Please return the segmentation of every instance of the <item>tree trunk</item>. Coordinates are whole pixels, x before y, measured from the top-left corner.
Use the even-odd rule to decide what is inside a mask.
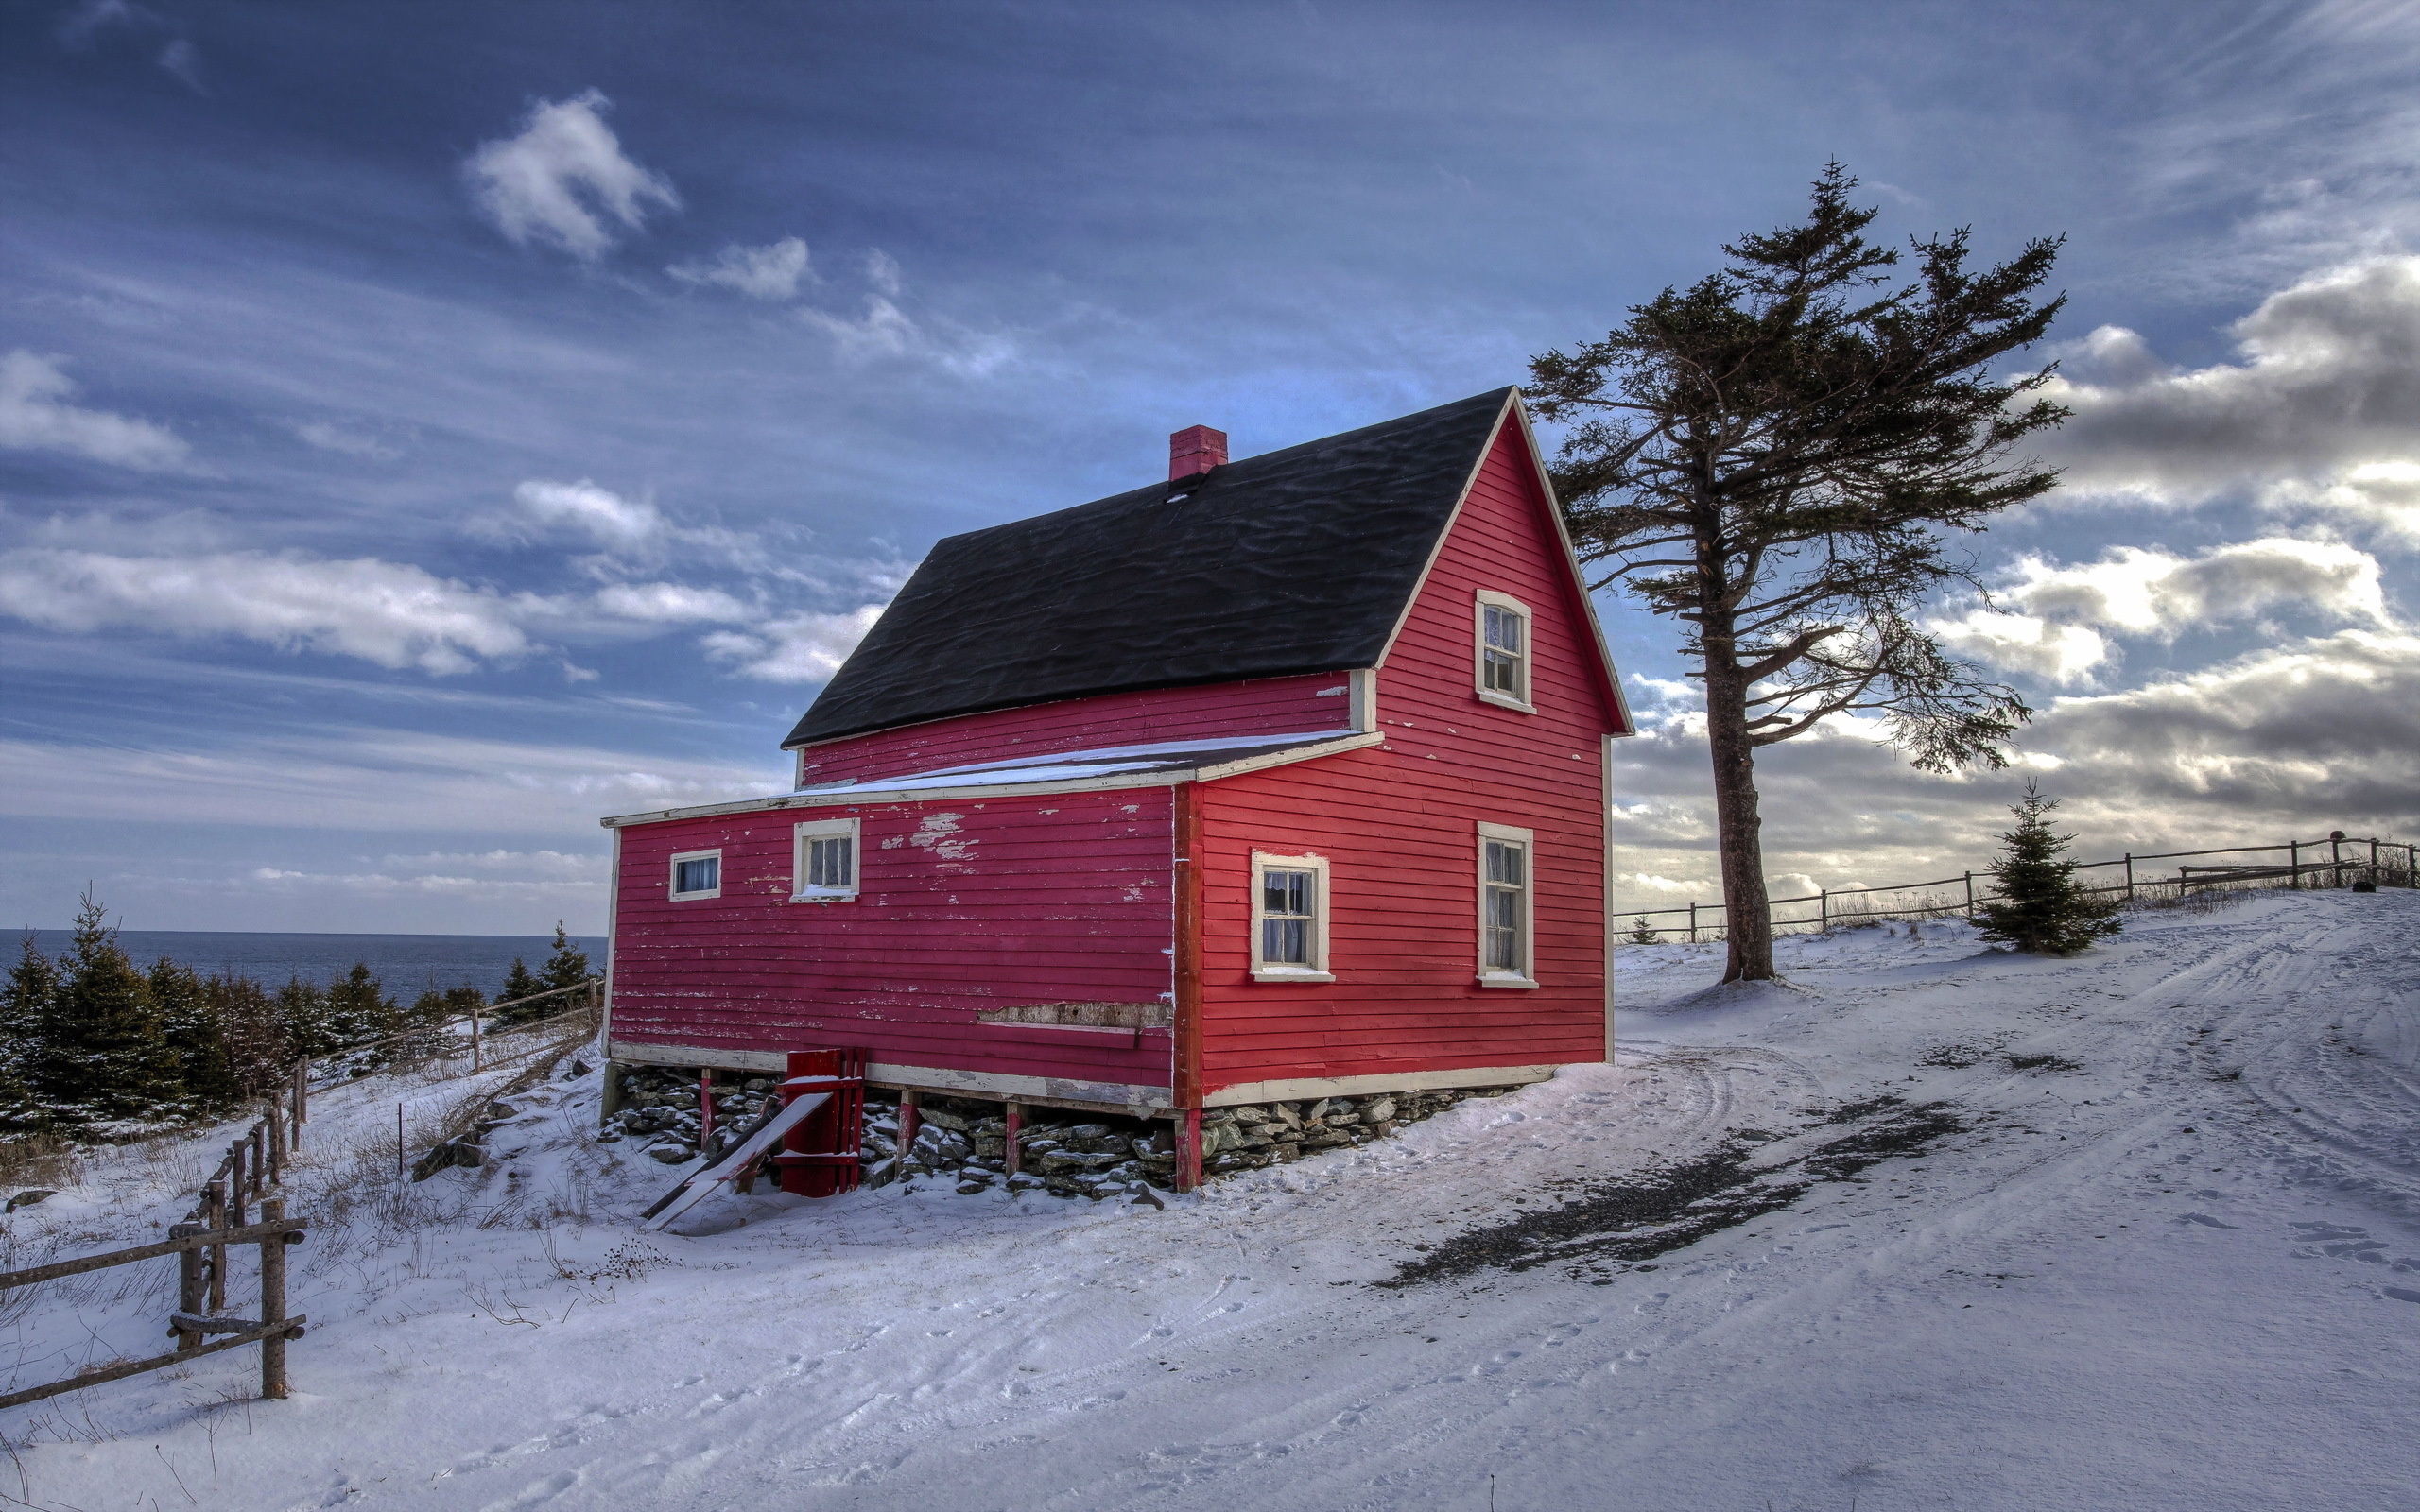
[[[1748,690],[1726,644],[1717,645],[1709,636],[1705,670],[1708,735],[1713,767],[1721,880],[1726,905],[1727,963],[1723,982],[1774,979],[1770,910],[1761,857],[1759,798],[1754,782],[1754,749],[1746,726],[1745,697]]]

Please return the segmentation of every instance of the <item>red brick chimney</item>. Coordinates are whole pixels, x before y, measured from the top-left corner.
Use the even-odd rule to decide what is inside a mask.
[[[1170,435],[1169,480],[1173,482],[1205,472],[1228,461],[1227,436],[1222,432],[1206,426],[1198,425]]]

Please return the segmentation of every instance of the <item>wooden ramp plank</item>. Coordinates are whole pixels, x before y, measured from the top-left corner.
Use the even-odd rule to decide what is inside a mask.
[[[812,1092],[798,1097],[758,1124],[744,1141],[715,1161],[693,1172],[643,1214],[642,1229],[659,1231],[715,1191],[717,1186],[731,1182],[773,1150],[790,1130],[831,1099],[831,1092]]]

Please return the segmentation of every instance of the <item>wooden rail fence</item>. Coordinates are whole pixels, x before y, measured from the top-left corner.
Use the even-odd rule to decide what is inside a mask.
[[[2102,893],[2122,893],[2131,902],[2145,887],[2173,887],[2180,897],[2196,887],[2283,878],[2294,889],[2308,885],[2341,887],[2351,883],[2410,887],[2420,885],[2420,846],[2376,838],[2355,838],[2338,830],[2325,839],[2152,854],[2126,854],[2118,859],[2076,864],[2079,871],[2122,868],[2122,879],[2086,890]],[[1826,931],[1841,918],[1867,919],[1912,914],[1932,917],[1953,912],[1971,919],[1979,905],[1997,897],[1987,879],[1979,890],[1975,871],[1928,881],[1858,888],[1819,890],[1815,895],[1768,900],[1768,917],[1776,934],[1794,929]],[[1691,904],[1653,909],[1614,908],[1613,917],[1634,919],[1640,931],[1649,931],[1648,919],[1685,915],[1685,924],[1672,928],[1696,944],[1703,931],[1719,932],[1727,925],[1727,902]],[[1946,903],[1937,899],[1898,908],[1838,907],[1841,901],[1874,895],[1958,888]],[[2147,864],[2229,855],[2269,858],[2212,866],[2179,865],[2175,876],[2137,871]],[[1815,917],[1788,919],[1772,918],[1772,909],[1814,903]]]
[[[302,1336],[306,1317],[287,1314],[285,1247],[303,1240],[306,1222],[285,1217],[284,1198],[268,1194],[279,1183],[307,1119],[308,1062],[297,1062],[286,1084],[269,1094],[265,1114],[233,1143],[184,1221],[172,1226],[168,1240],[0,1274],[0,1291],[175,1254],[179,1263],[178,1300],[167,1330],[178,1341],[172,1353],[88,1369],[66,1379],[0,1395],[0,1410],[183,1363],[200,1356],[257,1344],[261,1352],[262,1398],[275,1400],[287,1396],[285,1342]],[[229,1249],[246,1245],[258,1245],[259,1317],[230,1316],[226,1309]],[[247,1207],[258,1200],[259,1222],[247,1222]]]

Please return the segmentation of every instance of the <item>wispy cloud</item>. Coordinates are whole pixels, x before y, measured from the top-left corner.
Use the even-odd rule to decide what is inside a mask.
[[[715,632],[701,642],[708,653],[741,675],[764,680],[784,683],[819,682],[829,679],[878,619],[884,605],[869,604],[845,613],[809,613],[768,620],[743,631]]]
[[[594,88],[570,99],[535,105],[518,135],[480,145],[464,165],[476,198],[507,238],[518,245],[545,242],[586,261],[599,258],[615,244],[620,233],[641,229],[650,205],[678,209],[681,198],[669,180],[630,160],[602,116],[611,102]]]
[[[188,445],[172,432],[151,422],[77,405],[71,402],[78,390],[56,360],[19,348],[0,356],[0,448],[59,452],[141,471],[164,472],[182,468],[190,455]]]
[[[395,669],[414,667],[436,674],[462,674],[484,661],[517,658],[532,645],[519,622],[539,601],[507,596],[434,576],[416,567],[371,558],[330,560],[291,554],[244,552],[176,558],[137,558],[35,547],[0,553],[0,610],[46,628],[73,633],[130,629],[187,639],[231,637],[278,647],[346,655]]]
[[[385,461],[394,460],[403,455],[402,451],[375,438],[323,421],[297,423],[293,428],[298,438],[318,449],[369,460]]]
[[[868,252],[865,265],[870,291],[863,298],[861,313],[853,318],[807,305],[796,312],[802,322],[831,339],[842,359],[857,362],[885,358],[924,361],[964,377],[984,377],[995,372],[1016,357],[1016,345],[1004,332],[977,332],[949,320],[913,318],[901,303],[906,294],[906,279],[897,260],[878,249]]]
[[[669,266],[666,271],[674,279],[690,284],[719,285],[758,300],[776,301],[796,298],[801,281],[811,274],[808,246],[801,238],[789,237],[763,247],[726,246],[713,259],[698,259]]]

